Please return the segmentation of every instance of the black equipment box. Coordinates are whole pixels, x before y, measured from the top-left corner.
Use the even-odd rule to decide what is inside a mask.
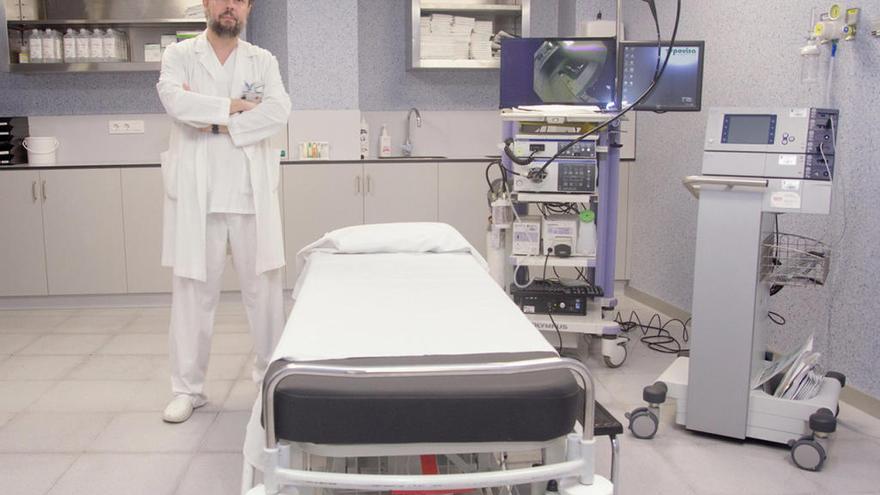
[[[579,315],[586,315],[588,299],[604,296],[604,292],[601,287],[591,286],[566,286],[554,281],[537,280],[525,288],[520,288],[513,284],[510,287],[510,293],[514,301],[525,314]]]

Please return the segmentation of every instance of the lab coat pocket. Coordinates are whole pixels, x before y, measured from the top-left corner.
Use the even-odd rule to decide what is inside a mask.
[[[177,200],[177,189],[178,177],[176,160],[173,159],[169,151],[160,153],[160,160],[163,183],[166,195],[173,200]]]
[[[268,184],[271,191],[277,191],[280,183],[280,168],[281,150],[273,148],[269,150],[270,154],[268,173]]]

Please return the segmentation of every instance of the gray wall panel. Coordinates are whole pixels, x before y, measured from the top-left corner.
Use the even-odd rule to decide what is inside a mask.
[[[770,346],[779,350],[789,349],[808,335],[815,334],[818,349],[825,354],[825,364],[848,374],[854,387],[880,398],[880,365],[876,358],[880,340],[875,324],[880,314],[876,302],[880,289],[880,280],[875,275],[880,269],[880,223],[875,214],[880,177],[876,172],[878,156],[875,143],[880,141],[880,127],[875,109],[880,108],[877,86],[880,43],[864,35],[854,42],[841,44],[835,71],[833,105],[841,109],[838,149],[838,178],[832,216],[783,215],[781,229],[836,241],[831,275],[825,288],[787,288],[771,300],[771,308],[787,317],[788,325],[771,329]],[[811,7],[828,8],[820,1],[777,2],[771,10],[757,0],[730,2],[683,1],[681,38],[705,39],[707,47],[703,106],[822,106],[824,83],[812,88],[801,84],[799,51],[809,27]],[[702,112],[691,114],[640,114],[638,122],[638,159],[633,168],[631,189],[633,217],[632,286],[687,311],[691,309],[697,204],[681,185],[680,178],[700,172],[706,114]],[[629,39],[651,39],[654,30],[642,0],[625,0],[625,20]],[[660,0],[657,6],[664,14],[664,34],[669,32],[675,1]],[[880,15],[880,0],[862,1],[862,20]],[[742,14],[760,10],[765,13],[757,19]]]
[[[287,18],[290,92],[294,109],[300,110],[319,109],[357,109],[359,102],[359,42],[358,34],[359,2],[355,0],[293,0],[288,2]],[[383,10],[389,10],[385,15],[393,15],[396,11],[387,8],[386,2],[382,0]]]

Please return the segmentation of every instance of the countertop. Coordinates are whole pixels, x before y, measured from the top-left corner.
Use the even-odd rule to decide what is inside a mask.
[[[307,165],[325,163],[329,164],[370,163],[454,163],[472,162],[477,163],[486,163],[498,157],[443,158],[411,158],[368,159],[364,160],[282,160],[281,165]],[[120,168],[142,168],[159,167],[160,163],[143,163],[121,164],[107,163],[103,164],[66,164],[44,165],[9,165],[0,166],[0,171],[6,170],[75,169]]]

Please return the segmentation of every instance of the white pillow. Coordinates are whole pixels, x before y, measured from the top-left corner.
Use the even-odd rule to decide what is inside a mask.
[[[350,254],[411,252],[422,253],[468,252],[474,249],[459,232],[448,224],[422,222],[424,223],[393,223],[351,226],[327,233],[324,238],[337,252]],[[322,243],[322,247],[330,247],[326,243]]]

